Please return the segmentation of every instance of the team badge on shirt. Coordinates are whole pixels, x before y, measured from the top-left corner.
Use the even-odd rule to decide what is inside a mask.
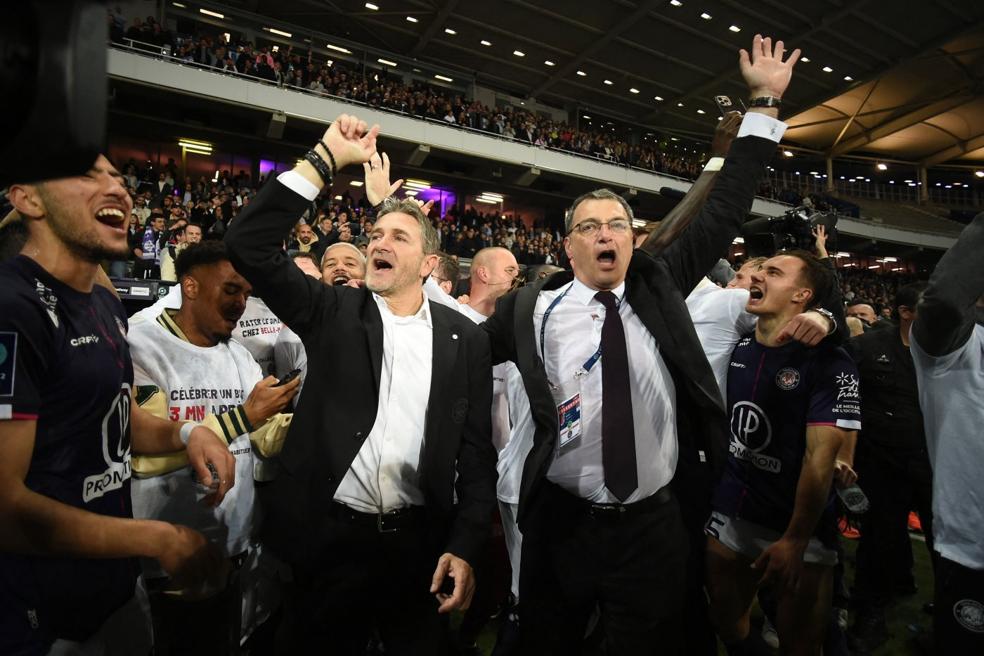
[[[786,367],[779,370],[776,377],[776,383],[779,388],[787,391],[795,389],[799,385],[800,379],[800,374],[798,370],[790,367]]]
[[[954,617],[959,624],[967,630],[976,633],[984,633],[984,605],[977,601],[972,599],[964,599],[957,602],[953,608]]]

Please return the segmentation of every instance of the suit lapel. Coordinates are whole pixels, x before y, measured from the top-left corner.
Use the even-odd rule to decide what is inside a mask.
[[[436,304],[427,300],[430,304],[429,309],[431,315],[432,331],[432,366],[430,390],[426,414],[424,449],[421,461],[422,468],[426,468],[433,460],[435,451],[439,446],[435,437],[441,434],[442,417],[447,416],[449,407],[455,395],[450,387],[455,384],[454,368],[461,339],[447,321],[445,316],[439,311],[435,312]]]
[[[377,304],[371,292],[365,289],[365,297],[363,303],[363,324],[366,330],[366,335],[374,380],[374,388],[378,396],[380,386],[382,358],[383,356],[383,338],[384,334],[382,320]]]

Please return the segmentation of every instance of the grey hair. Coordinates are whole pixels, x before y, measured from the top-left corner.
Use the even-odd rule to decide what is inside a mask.
[[[409,215],[417,220],[421,231],[424,255],[432,255],[438,253],[440,246],[439,240],[436,232],[428,217],[422,211],[416,200],[412,199],[399,199],[391,195],[383,201],[377,213],[377,221],[387,214],[397,212]]]
[[[586,193],[575,199],[570,207],[565,214],[565,232],[570,233],[573,221],[573,217],[577,207],[582,203],[589,200],[613,200],[618,202],[625,211],[630,223],[634,218],[633,212],[626,199],[607,188],[601,188]]]

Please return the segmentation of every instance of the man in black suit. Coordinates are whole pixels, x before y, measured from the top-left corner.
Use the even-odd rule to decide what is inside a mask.
[[[727,456],[726,423],[720,395],[683,300],[728,247],[747,215],[760,178],[785,128],[775,117],[799,50],[783,61],[783,45],[756,35],[751,56],[742,51],[742,73],[751,90],[750,108],[714,188],[694,224],[657,258],[632,249],[631,209],[622,198],[604,189],[578,198],[568,212],[564,245],[574,273],[560,273],[499,300],[496,312],[484,325],[492,344],[493,362],[513,360],[523,376],[535,425],[534,444],[524,467],[518,521],[524,535],[520,592],[524,605],[521,628],[523,654],[577,654],[590,613],[598,606],[608,654],[681,653],[688,535],[708,518],[711,487]]]
[[[342,114],[303,163],[265,185],[225,236],[233,263],[281,319],[302,339],[309,358],[305,395],[300,399],[281,459],[281,473],[264,493],[264,543],[293,566],[294,584],[287,597],[286,625],[280,642],[283,653],[363,654],[371,627],[379,629],[387,654],[443,654],[447,612],[469,606],[474,589],[472,566],[488,532],[495,503],[496,453],[491,441],[491,373],[488,340],[466,316],[424,300],[422,285],[437,263],[435,232],[414,201],[386,200],[370,237],[365,287],[329,287],[303,274],[281,250],[282,239],[339,167],[367,161],[374,150],[378,126],[367,133],[365,123]]]

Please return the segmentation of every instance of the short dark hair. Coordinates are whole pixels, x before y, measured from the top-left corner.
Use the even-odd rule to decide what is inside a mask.
[[[828,296],[835,282],[834,274],[823,262],[812,253],[798,248],[777,253],[777,255],[795,257],[804,264],[800,276],[805,285],[812,290],[813,294],[810,300],[804,308],[804,311],[809,310],[819,305],[820,300]]]
[[[923,295],[928,286],[928,282],[924,281],[920,281],[903,286],[898,289],[895,296],[892,309],[892,314],[894,318],[898,319],[898,308],[902,306],[915,310]]]
[[[207,240],[190,245],[179,254],[175,262],[175,272],[178,282],[196,267],[209,265],[230,260],[224,242],[216,240]]]
[[[449,281],[453,283],[457,283],[460,273],[460,265],[450,254],[443,252],[438,252],[439,261],[435,272],[440,279]]]
[[[874,310],[874,303],[866,299],[858,297],[851,300],[846,302],[846,307],[852,307],[858,305],[870,305]]]

